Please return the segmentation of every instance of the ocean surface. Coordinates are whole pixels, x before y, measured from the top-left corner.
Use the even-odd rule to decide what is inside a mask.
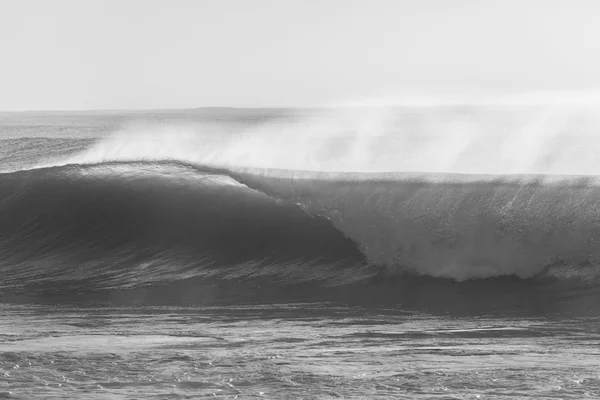
[[[0,113],[0,398],[111,399],[231,398],[580,399],[600,399],[600,114],[596,106],[497,105],[316,109],[244,109],[210,108],[188,110]]]

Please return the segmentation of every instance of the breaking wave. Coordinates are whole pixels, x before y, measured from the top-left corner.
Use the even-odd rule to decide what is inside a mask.
[[[237,172],[170,162],[142,162],[63,166],[0,175],[0,257],[5,289],[29,285],[93,282],[100,288],[133,287],[191,278],[243,279],[260,276],[287,283],[315,281],[331,286],[354,282],[378,275],[423,275],[460,281],[513,275],[520,278],[549,277],[595,282],[599,278],[600,242],[600,185],[592,178],[507,177],[501,178],[452,175],[423,175],[409,174],[377,175],[325,174],[277,171]]]
[[[8,172],[0,174],[0,298],[26,295],[106,298],[149,303],[271,301],[318,298],[356,300],[427,304],[460,303],[473,294],[469,307],[494,299],[504,305],[541,290],[533,301],[546,305],[548,293],[560,293],[561,299],[574,297],[573,290],[600,292],[600,182],[597,169],[597,117],[588,111],[535,109],[469,111],[469,124],[462,116],[465,110],[456,109],[404,110],[398,114],[371,110],[364,116],[316,119],[279,115],[273,123],[227,127],[230,122],[190,129],[169,125],[133,126],[97,141],[25,138],[4,140]],[[46,157],[40,157],[40,148],[52,149]],[[505,127],[512,128],[513,134],[503,135]],[[568,135],[576,130],[577,140]]]

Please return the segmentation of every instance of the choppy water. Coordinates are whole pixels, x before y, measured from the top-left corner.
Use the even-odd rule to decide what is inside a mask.
[[[168,112],[0,114],[0,397],[17,398],[337,398],[600,398],[600,182],[596,177],[595,112],[552,108],[483,109],[477,107],[380,111],[322,113],[315,111],[212,109]],[[524,138],[504,133],[506,129],[527,134]]]
[[[230,398],[511,398],[600,398],[600,330],[598,318],[563,318],[481,316],[460,318],[404,312],[400,309],[341,307],[330,304],[290,304],[286,305],[238,306],[208,308],[90,307],[2,306],[0,364],[3,395],[19,398],[194,398],[205,397]]]

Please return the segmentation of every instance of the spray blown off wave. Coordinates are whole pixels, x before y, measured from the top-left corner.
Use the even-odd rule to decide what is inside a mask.
[[[118,161],[153,161],[176,160],[197,165],[213,165],[230,169],[251,168],[333,172],[379,172],[414,171],[431,173],[508,174],[549,174],[600,175],[598,155],[600,151],[600,105],[567,106],[551,105],[488,106],[423,107],[364,107],[323,110],[301,110],[281,112],[271,119],[255,116],[252,122],[221,121],[186,123],[130,122],[86,150],[66,159],[66,163],[98,163]]]

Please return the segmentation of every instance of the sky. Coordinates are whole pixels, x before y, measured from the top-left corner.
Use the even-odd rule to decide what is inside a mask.
[[[487,96],[547,91],[600,92],[600,1],[594,0],[389,0],[84,0],[0,0],[0,110],[48,110],[185,108],[211,106],[256,107],[318,106],[370,99],[390,99],[464,95]]]

